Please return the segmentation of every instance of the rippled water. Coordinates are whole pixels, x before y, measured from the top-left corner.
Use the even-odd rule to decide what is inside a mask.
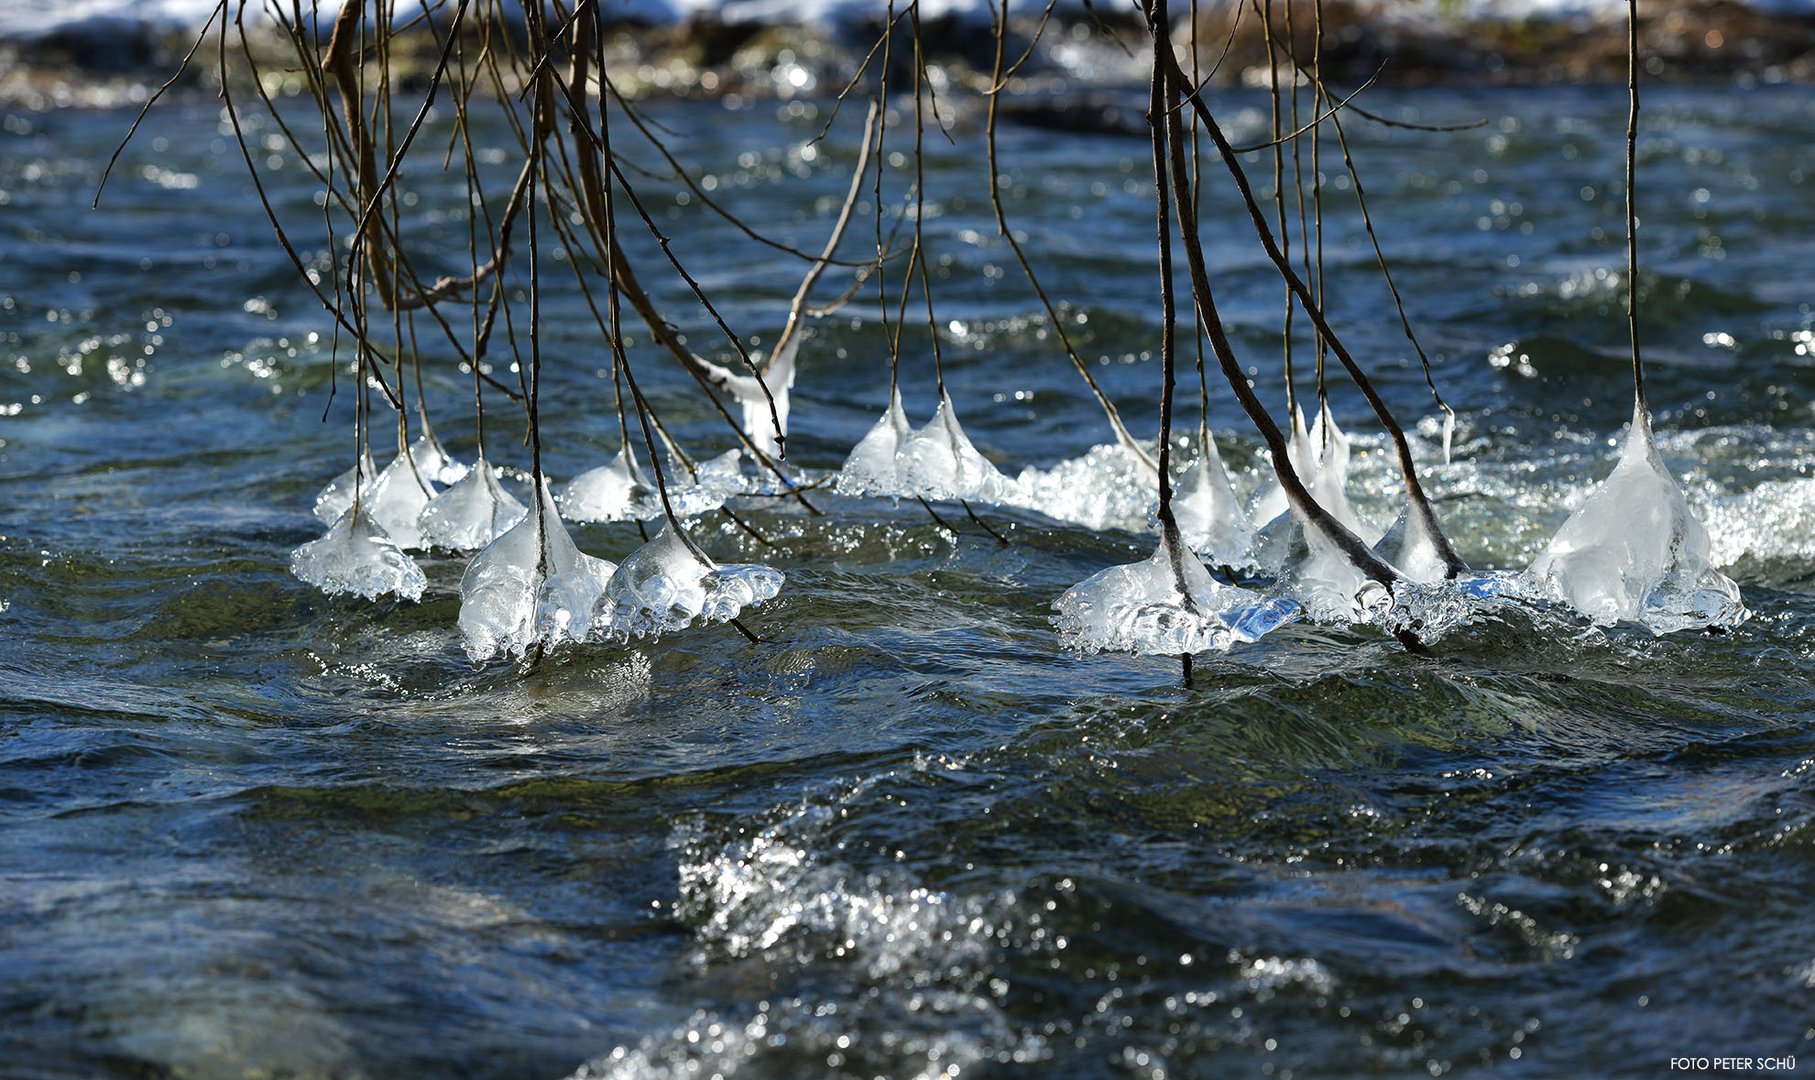
[[[1514,609],[1445,639],[1427,660],[1376,634],[1297,625],[1199,666],[1189,690],[1173,662],[1061,652],[1048,606],[1070,584],[1151,550],[1143,533],[1063,525],[1033,510],[985,511],[1010,546],[964,522],[954,542],[917,506],[815,495],[821,517],[766,499],[743,507],[775,551],[707,518],[697,533],[715,557],[774,562],[789,587],[751,619],[763,645],[716,627],[639,648],[569,650],[532,673],[466,663],[454,630],[460,562],[431,558],[421,605],[330,600],[287,575],[288,551],[319,534],[309,500],[350,458],[348,376],[329,406],[331,325],[277,250],[212,102],[158,111],[125,156],[100,211],[85,208],[128,114],[73,111],[0,115],[0,1064],[8,1076],[231,1076],[1054,1075],[1661,1074],[1673,1055],[1792,1055],[1814,1043],[1815,559],[1814,103],[1802,89],[1656,92],[1641,143],[1650,391],[1665,452],[1757,615],[1732,634],[1657,638]],[[1343,192],[1331,190],[1330,305],[1404,417],[1425,417],[1418,448],[1463,554],[1476,565],[1519,568],[1607,469],[1630,404],[1619,301],[1621,93],[1599,90],[1373,92],[1388,114],[1491,123],[1451,136],[1350,126],[1375,213],[1460,422],[1452,464]],[[1109,435],[992,229],[976,130],[928,142],[947,378],[977,444],[1009,472],[1080,456]],[[1005,129],[1012,213],[1124,415],[1151,435],[1157,334],[1145,145],[1139,140]],[[730,203],[778,235],[815,247],[852,157],[848,133],[803,156],[824,114],[766,104],[656,107]],[[819,324],[802,350],[790,460],[833,468],[886,403],[885,336],[866,305]],[[605,359],[576,292],[547,304],[549,472],[564,479],[616,451]],[[800,269],[689,206],[666,205],[662,220],[735,323],[772,336]],[[1239,348],[1276,404],[1280,291],[1220,188],[1212,257]],[[731,445],[679,376],[639,341],[649,386],[683,441],[705,452]],[[1336,413],[1357,435],[1362,511],[1387,514],[1389,482],[1358,399],[1337,390]],[[470,454],[464,379],[438,354],[427,372],[439,429]],[[931,414],[930,356],[917,340],[903,365],[910,414]],[[1227,393],[1213,413],[1232,466],[1257,459]],[[576,528],[585,549],[619,560],[639,542],[631,526]],[[421,223],[465,232],[436,178],[420,175]],[[277,201],[306,224],[311,192],[294,165],[275,173]],[[700,344],[715,341],[680,287],[661,284],[666,306]],[[1262,99],[1225,98],[1236,129],[1259,133]],[[490,415],[494,456],[521,460],[503,408]]]

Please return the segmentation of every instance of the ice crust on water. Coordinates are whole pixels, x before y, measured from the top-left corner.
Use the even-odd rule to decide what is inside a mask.
[[[502,654],[522,657],[537,645],[552,646],[587,638],[593,605],[616,569],[616,564],[587,555],[577,548],[560,520],[552,495],[544,484],[533,507],[517,525],[494,540],[470,562],[461,581],[461,603],[458,622],[467,655],[477,663]]]
[[[1690,511],[1677,484],[1658,455],[1647,411],[1636,402],[1633,419],[1619,458],[1611,474],[1566,521],[1527,571],[1536,591],[1570,605],[1598,626],[1635,621],[1660,634],[1683,629],[1736,624],[1747,617],[1736,583],[1711,566],[1709,533]]]
[[[355,496],[356,476],[362,474],[364,484],[369,488],[378,474],[378,469],[369,452],[364,452],[359,466],[348,469],[335,477],[319,492],[313,505],[313,514],[324,524],[332,525],[352,506]]]
[[[1069,647],[1083,652],[1120,651],[1151,655],[1175,655],[1213,650],[1224,651],[1239,643],[1254,641],[1297,615],[1297,604],[1215,581],[1191,551],[1163,537],[1153,556],[1142,562],[1109,567],[1073,587],[1054,602],[1061,639]]]
[[[889,406],[881,418],[851,451],[835,480],[836,489],[843,495],[903,495],[897,462],[898,451],[912,433],[898,389],[892,389]]]
[[[783,585],[783,574],[769,567],[751,564],[717,564],[697,551],[669,522],[656,537],[624,558],[591,608],[592,631],[605,639],[626,642],[634,638],[651,638],[686,629],[697,620],[724,622],[736,617],[744,607],[756,605],[774,597]]]
[[[1171,507],[1182,537],[1189,547],[1215,564],[1239,569],[1253,565],[1253,528],[1234,492],[1214,441],[1205,439],[1202,454],[1174,481]]]
[[[924,427],[913,432],[902,442],[897,455],[898,478],[902,493],[932,499],[967,499],[990,503],[1008,502],[1014,495],[1014,484],[977,451],[961,427],[949,395],[942,394],[935,415]]]
[[[604,522],[645,519],[649,517],[650,503],[654,500],[656,513],[660,512],[655,486],[645,478],[627,443],[608,463],[580,473],[567,483],[558,498],[562,515],[572,522]]]
[[[473,468],[466,469],[462,478],[430,500],[418,516],[418,528],[427,546],[458,551],[477,551],[523,520],[527,513],[523,504],[501,486],[499,472],[481,456]]]
[[[411,601],[419,599],[426,587],[426,578],[414,559],[396,546],[362,506],[357,513],[350,506],[320,539],[303,544],[291,554],[290,569],[297,578],[331,595],[350,594],[373,600],[390,592]]]

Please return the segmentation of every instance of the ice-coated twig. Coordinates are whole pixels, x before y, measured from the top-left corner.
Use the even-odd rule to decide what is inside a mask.
[[[784,582],[782,573],[772,568],[753,564],[717,564],[703,554],[672,522],[666,523],[656,537],[626,557],[593,604],[591,619],[593,634],[608,641],[626,642],[684,630],[698,621],[725,622],[735,619],[743,609],[775,597]]]
[[[348,594],[374,599],[391,592],[411,601],[419,600],[426,587],[426,578],[415,560],[397,546],[364,508],[348,507],[320,539],[303,544],[291,554],[290,568],[293,575],[331,595]]]
[[[637,463],[630,444],[626,442],[622,449],[607,463],[577,475],[565,485],[558,498],[562,515],[568,520],[578,522],[603,522],[647,519],[661,514],[661,507],[653,485],[646,479]]]
[[[369,487],[379,471],[369,451],[362,451],[360,463],[344,471],[331,480],[318,494],[313,504],[313,514],[324,524],[332,525],[353,505],[356,488],[363,476],[363,483]]]
[[[1217,565],[1239,569],[1253,565],[1253,527],[1235,495],[1214,440],[1204,440],[1201,455],[1188,467],[1175,484],[1172,508],[1182,538],[1191,549]]]

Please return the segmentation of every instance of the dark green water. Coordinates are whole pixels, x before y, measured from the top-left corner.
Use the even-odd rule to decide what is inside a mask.
[[[1066,1076],[1663,1075],[1672,1056],[1783,1055],[1815,1050],[1815,688],[1815,286],[1815,101],[1801,88],[1655,93],[1642,142],[1650,389],[1664,451],[1757,615],[1731,635],[1654,637],[1514,611],[1455,634],[1422,660],[1377,633],[1295,625],[1229,655],[1199,657],[1197,685],[1181,689],[1175,662],[1061,652],[1048,605],[1074,582],[1151,550],[1146,534],[1063,525],[1031,511],[986,512],[1015,542],[1003,549],[971,525],[955,543],[916,507],[821,496],[822,517],[762,499],[743,509],[779,546],[763,551],[711,518],[697,532],[714,556],[771,561],[789,575],[782,597],[751,615],[764,645],[714,627],[634,650],[573,649],[533,673],[467,664],[454,629],[460,562],[431,558],[421,605],[331,600],[288,576],[288,551],[320,534],[310,499],[351,458],[349,377],[329,407],[331,325],[278,250],[212,103],[157,112],[125,156],[99,211],[86,207],[128,114],[72,111],[0,116],[0,1074],[11,1076],[812,1076],[1061,1075]],[[1378,222],[1461,422],[1448,466],[1426,421],[1418,448],[1464,555],[1479,566],[1520,568],[1606,469],[1630,404],[1619,297],[1621,93],[1611,90],[1375,93],[1376,110],[1490,125],[1450,136],[1350,126]],[[1008,471],[1078,456],[1109,435],[993,231],[975,130],[929,141],[930,236],[950,383],[974,440]],[[1152,434],[1158,328],[1144,143],[1005,129],[1012,212],[1134,428]],[[824,119],[766,105],[657,108],[727,201],[775,234],[816,247],[851,160],[848,129],[811,162],[797,152]],[[818,324],[803,349],[789,458],[834,468],[886,401],[886,354],[871,304]],[[617,449],[604,352],[574,291],[546,304],[548,471],[567,478]],[[1331,308],[1407,420],[1432,413],[1343,192],[1331,190]],[[665,197],[663,223],[735,324],[773,336],[800,268]],[[1279,288],[1220,190],[1212,258],[1238,344],[1277,403]],[[642,339],[649,388],[684,442],[704,452],[732,441]],[[1352,395],[1336,393],[1336,414],[1357,434],[1363,510],[1389,506],[1379,441]],[[444,438],[470,455],[463,376],[432,355],[429,396]],[[464,235],[448,184],[419,175],[421,224]],[[639,248],[667,306],[698,343],[713,342],[703,315]],[[902,377],[916,421],[933,405],[929,355],[914,341]],[[1256,446],[1223,393],[1213,411],[1232,463],[1252,466]],[[619,560],[639,542],[629,525],[575,529],[586,550]],[[273,174],[276,200],[306,224],[311,189],[294,164]],[[522,463],[503,407],[490,420],[494,456]],[[1258,134],[1262,100],[1232,98],[1235,127]]]

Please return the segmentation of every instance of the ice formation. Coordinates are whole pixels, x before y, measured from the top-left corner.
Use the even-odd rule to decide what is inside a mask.
[[[1710,564],[1710,534],[1691,512],[1657,451],[1647,410],[1636,402],[1632,423],[1619,458],[1610,476],[1565,522],[1527,572],[1534,586],[1546,595],[1569,604],[1598,626],[1633,620],[1660,634],[1682,629],[1735,624],[1747,616],[1736,584]]]
[[[360,464],[341,473],[328,483],[318,494],[313,505],[313,514],[324,524],[333,525],[354,502],[356,484],[363,476],[363,484],[369,488],[379,471],[368,450],[362,452]]]
[[[418,522],[420,515],[438,491],[425,472],[413,466],[409,456],[400,453],[371,483],[362,496],[362,502],[368,508],[372,518],[401,549],[423,549],[426,544]]]
[[[458,622],[467,655],[476,663],[501,654],[523,656],[534,648],[584,640],[588,635],[593,605],[616,569],[616,564],[581,553],[562,525],[552,496],[544,484],[533,506],[522,521],[493,541],[470,562],[462,579]]]
[[[728,368],[695,357],[695,361],[707,374],[709,381],[731,394],[741,407],[743,431],[761,453],[772,458],[780,456],[781,446],[776,437],[778,421],[781,437],[786,437],[790,411],[790,391],[795,382],[796,360],[800,337],[794,333],[769,363],[760,380],[754,375],[737,373]]]
[[[1380,538],[1381,532],[1365,521],[1354,507],[1348,496],[1348,480],[1352,451],[1349,437],[1339,429],[1325,402],[1321,407],[1309,436],[1314,465],[1306,485],[1314,500],[1333,517],[1366,543],[1371,544]]]
[[[464,476],[429,501],[418,516],[418,527],[426,546],[461,551],[478,551],[523,520],[527,509],[501,485],[498,471],[481,456],[474,467],[464,470]]]
[[[467,475],[468,467],[454,460],[446,451],[432,433],[425,432],[410,444],[410,456],[425,479],[444,486],[458,483]]]
[[[426,586],[426,579],[416,561],[394,544],[363,506],[345,510],[322,538],[304,544],[291,553],[290,570],[297,578],[332,595],[353,594],[372,600],[390,592],[409,600],[419,600]]]
[[[1225,651],[1237,643],[1253,641],[1296,616],[1297,605],[1288,600],[1218,583],[1187,548],[1164,535],[1153,556],[1142,562],[1109,567],[1073,587],[1054,602],[1061,638],[1068,647],[1087,652],[1122,651],[1152,655],[1177,655],[1212,650]]]
[[[1301,409],[1294,414],[1288,438],[1287,456],[1289,462],[1307,488],[1312,485],[1317,459],[1304,422]],[[1258,527],[1264,527],[1285,513],[1288,507],[1287,497],[1275,473],[1262,485],[1249,506],[1249,519]]]
[[[624,559],[594,603],[591,616],[592,631],[608,640],[627,641],[633,638],[650,638],[684,629],[698,619],[721,623],[736,617],[742,609],[775,597],[783,583],[783,574],[769,567],[751,564],[718,565],[704,555],[669,523],[650,541]]]
[[[1172,509],[1182,537],[1190,548],[1217,565],[1238,568],[1253,565],[1253,527],[1234,493],[1214,440],[1205,439],[1202,454],[1174,481]]]
[[[892,389],[888,408],[879,420],[854,447],[837,476],[834,484],[841,494],[902,495],[897,460],[898,451],[912,433],[898,389]]]
[[[690,517],[718,509],[731,498],[746,491],[750,486],[742,471],[743,450],[735,448],[697,464],[692,472],[672,460],[667,474],[669,503],[678,517]],[[649,498],[650,512],[644,515],[645,520],[661,516],[664,512],[658,495],[653,490]]]
[[[1317,530],[1308,526],[1301,514],[1294,508],[1265,527],[1256,542],[1262,567],[1275,575],[1279,587],[1304,607],[1307,616],[1318,623],[1376,623],[1393,602],[1392,592],[1360,570],[1346,554]]]
[[[903,493],[931,499],[968,499],[991,503],[1007,502],[1014,495],[1014,484],[978,451],[960,426],[952,400],[942,392],[938,409],[926,426],[911,433],[902,443],[897,454],[898,479]]]
[[[645,478],[627,443],[608,463],[583,472],[571,480],[563,489],[558,499],[562,515],[572,522],[603,522],[646,519],[651,516],[652,502],[654,513],[661,513],[654,484]]]
[[[1448,573],[1448,564],[1429,531],[1423,517],[1413,512],[1409,503],[1402,509],[1389,529],[1373,546],[1374,554],[1397,569],[1411,581],[1430,584],[1446,580]]]

